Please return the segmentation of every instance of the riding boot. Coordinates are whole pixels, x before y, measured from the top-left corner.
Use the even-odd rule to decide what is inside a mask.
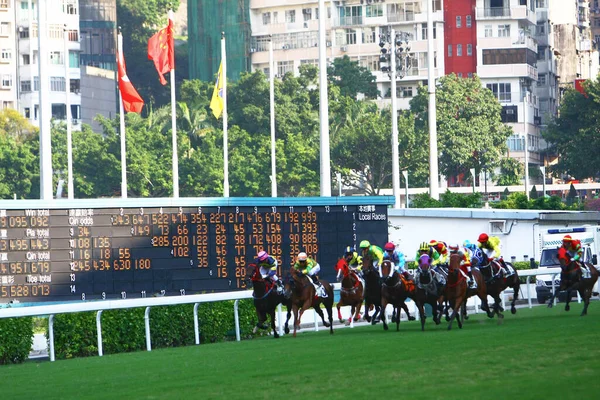
[[[471,286],[471,289],[474,285],[474,278],[472,274],[472,271],[468,271],[468,278],[469,276],[468,284],[470,288]]]
[[[277,287],[277,293],[279,294],[283,294],[284,289],[284,285],[280,278],[275,283]]]

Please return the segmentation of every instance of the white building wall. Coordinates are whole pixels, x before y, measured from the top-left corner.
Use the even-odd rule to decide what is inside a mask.
[[[0,0],[0,109],[16,107],[17,88],[16,77],[16,61],[17,57],[15,49],[16,48],[15,33],[15,4],[14,0]]]

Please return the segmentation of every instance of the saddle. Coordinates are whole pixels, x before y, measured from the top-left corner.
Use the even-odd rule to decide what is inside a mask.
[[[400,274],[400,278],[402,282],[406,288],[406,290],[411,292],[415,290],[415,285],[413,280],[409,280],[405,278],[402,274]]]

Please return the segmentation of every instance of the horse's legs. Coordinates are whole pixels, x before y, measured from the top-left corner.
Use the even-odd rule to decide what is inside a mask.
[[[355,308],[354,317],[354,321],[356,322],[360,320],[361,316],[360,312],[361,310],[362,304],[362,300],[356,304]]]
[[[269,311],[269,313],[271,321],[271,326],[273,331],[274,337],[275,338],[279,338],[279,334],[276,328],[275,323],[275,308],[274,308]]]
[[[296,333],[298,328],[299,328],[300,322],[298,306],[295,304],[294,303],[292,307],[293,311],[294,319],[294,324],[293,337],[296,337]]]
[[[565,311],[570,311],[570,304],[569,304],[571,300],[571,288],[568,288],[566,292],[566,298]]]
[[[422,331],[424,331],[425,321],[426,316],[425,315],[424,309],[424,305],[422,302],[418,302],[417,305],[420,319]],[[435,311],[434,313],[434,321],[435,319]]]
[[[416,319],[415,317],[410,315],[408,308],[405,302],[403,300],[400,305],[407,315],[409,321],[413,321]],[[400,310],[398,310],[398,321],[400,318]]]
[[[433,319],[436,325],[439,325],[441,321],[441,316],[437,301],[433,300],[432,299],[429,303],[429,304],[431,307],[432,311]]]
[[[386,299],[382,297],[381,304],[381,309],[380,311],[381,315],[381,319],[383,323],[383,326],[384,330],[388,330],[389,329],[386,321],[386,309],[388,302],[387,304],[387,299]]]
[[[327,322],[326,321],[322,310],[319,302],[319,304],[313,306],[313,308],[317,313],[320,317],[325,327],[330,327],[330,324]]]
[[[514,275],[513,276],[513,286],[512,284],[513,292],[513,299],[511,303],[511,312],[512,314],[516,314],[517,310],[515,306],[516,302],[518,299],[520,288],[520,283],[519,278]]]
[[[456,298],[454,302],[453,311],[450,317],[448,327],[447,329],[450,330],[452,329],[452,325],[454,320],[457,316],[460,311],[460,307],[462,302],[462,298]],[[457,319],[458,325],[459,323],[459,328],[462,328],[462,324],[459,319]]]
[[[367,322],[371,322],[371,316],[369,316],[369,308],[372,304],[365,300],[365,311],[364,318]]]
[[[341,306],[343,305],[347,305],[342,301],[344,300],[340,299],[336,306],[337,309],[339,322],[343,322],[343,320],[341,312]]]
[[[583,316],[587,315],[587,310],[590,302],[591,294],[592,296],[593,283],[588,287],[583,287],[580,285],[579,291],[580,295],[583,300],[584,304],[584,307],[582,311],[581,316]]]
[[[401,312],[400,307],[397,306],[399,305],[393,305],[396,307],[394,307],[397,311],[397,320],[396,318],[397,331],[399,331],[400,318],[400,314]],[[404,304],[403,302],[402,304]]]
[[[291,305],[286,307],[287,309],[287,313],[284,329],[285,334],[289,334],[290,331],[289,326],[288,324],[292,314],[292,309]]]

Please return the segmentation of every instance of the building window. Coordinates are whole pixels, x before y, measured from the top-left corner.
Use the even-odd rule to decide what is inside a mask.
[[[70,30],[66,33],[68,33],[68,40],[72,42],[78,42],[79,40],[79,35],[77,30]]]
[[[50,64],[57,65],[62,65],[64,64],[62,52],[57,51],[54,51],[50,52]]]
[[[279,77],[283,77],[286,73],[291,72],[293,73],[293,61],[289,60],[290,61],[279,61],[277,64],[277,74]]]
[[[317,6],[315,9],[315,19],[318,20],[319,18],[319,9]]]
[[[80,79],[70,79],[70,92],[73,93],[79,93],[80,89]]]
[[[413,87],[409,86],[402,86],[398,89],[400,89],[400,97],[403,98],[412,98],[413,96]]]
[[[377,43],[376,30],[374,27],[367,27],[362,29],[362,43]]]
[[[371,71],[379,71],[379,55],[372,55],[368,56],[361,56],[359,59],[359,65],[366,68]]]
[[[319,60],[317,59],[304,59],[300,61],[300,65],[312,65],[318,67],[318,64]]]
[[[267,13],[262,13],[262,24],[265,25],[269,25],[271,22],[271,13],[269,12],[265,12]]]
[[[1,87],[4,88],[11,88],[12,86],[12,75],[10,74],[3,74],[1,80]]]
[[[78,0],[66,0],[66,4],[63,5],[64,11],[66,14],[71,15],[77,15],[78,13],[77,4],[78,6]]]
[[[278,12],[274,11],[276,12],[273,12],[273,23],[276,23],[274,24],[278,23]]]
[[[542,86],[546,85],[546,74],[539,74],[538,77],[537,86]]]
[[[485,33],[484,34],[485,37],[493,37],[493,30],[492,25],[485,25],[484,28]]]
[[[466,18],[466,27],[468,28],[472,27],[472,17],[471,15],[467,15]]]
[[[463,76],[463,75],[460,71],[457,76],[460,78],[464,77]]]
[[[72,68],[79,68],[80,66],[80,61],[78,52],[73,51],[69,51],[69,67]]]
[[[27,27],[20,27],[19,30],[19,38],[24,39],[30,38],[29,37],[29,28]]]
[[[66,105],[64,104],[52,104],[51,106],[52,114],[52,118],[62,120],[66,119]]]
[[[2,49],[0,52],[0,62],[5,63],[9,63],[12,58],[12,53],[11,49]]]
[[[372,5],[367,5],[366,8],[366,16],[367,18],[374,17],[382,17],[383,15],[383,5],[381,4],[376,4]]]
[[[287,10],[289,11],[285,11],[285,17],[286,23],[295,23],[295,10]]]
[[[24,114],[25,118],[30,119],[31,116],[30,109],[31,108],[28,107],[24,108]]]
[[[349,45],[354,44],[356,44],[357,35],[356,34],[356,30],[352,29],[346,29],[345,31],[346,41],[345,43]]]
[[[498,25],[498,37],[510,37],[510,25],[506,24],[504,25]]]
[[[21,83],[20,88],[21,92],[31,92],[31,80],[22,80]]]
[[[461,16],[456,16],[456,28],[461,28],[462,26],[462,20]]]
[[[312,18],[312,9],[310,8],[304,8],[306,9],[302,9],[303,19],[305,22],[311,20]]]
[[[468,78],[473,78],[473,73],[469,72],[468,74]]]
[[[39,91],[39,77],[34,77],[33,82],[33,86],[34,86],[33,90],[35,91]]]
[[[536,65],[537,59],[537,54],[533,51],[529,49],[483,49],[482,53],[483,65],[512,64],[528,64],[532,66]]]
[[[21,10],[28,10],[28,2],[26,1],[21,1]]]
[[[493,83],[491,84],[487,84],[486,87],[491,90],[495,97],[502,103],[510,103],[512,99],[511,92],[511,83]]]
[[[467,44],[467,56],[472,56],[472,44]]]
[[[346,7],[342,7],[338,8],[339,19],[339,23],[341,26],[354,25],[362,25],[362,6],[348,6]]]
[[[452,47],[453,47],[452,45],[448,45],[448,57],[451,57],[452,55]]]
[[[421,25],[422,40],[427,40],[428,38],[428,31],[427,24],[425,23]],[[433,30],[433,38],[436,39],[437,35],[436,29],[436,25],[434,23]]]
[[[9,36],[10,32],[10,23],[8,22],[1,22],[0,25],[0,36]]]
[[[457,50],[456,55],[458,56],[462,56],[462,44],[458,44],[457,46]]]
[[[51,39],[63,39],[64,35],[64,25],[60,24],[49,24],[48,27],[48,37]]]
[[[51,91],[58,92],[62,92],[66,91],[66,85],[65,78],[63,77],[50,77],[50,83]]]
[[[22,65],[29,65],[30,63],[30,58],[29,54],[22,54]]]

